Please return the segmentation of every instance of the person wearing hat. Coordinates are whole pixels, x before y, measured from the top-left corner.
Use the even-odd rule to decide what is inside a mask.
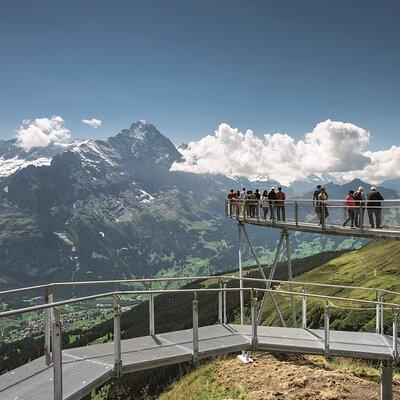
[[[270,190],[268,193],[269,204],[270,212],[270,220],[273,220],[275,217],[275,205],[277,197],[274,186],[273,188],[272,186]]]
[[[356,204],[355,214],[355,218],[354,222],[356,227],[363,227],[364,216],[365,210],[365,203],[366,197],[364,191],[364,189],[361,185],[354,194],[353,198]]]
[[[381,203],[384,199],[380,193],[375,186],[372,186],[370,191],[367,197],[367,211],[371,228],[381,228],[381,211],[382,203]],[[375,217],[375,223],[374,225],[374,215]]]

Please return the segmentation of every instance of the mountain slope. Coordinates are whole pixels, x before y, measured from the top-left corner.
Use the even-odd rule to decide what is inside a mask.
[[[400,292],[400,269],[397,261],[400,255],[400,241],[376,241],[358,250],[346,253],[313,270],[300,275],[295,279],[301,282],[312,282],[336,285],[376,288]],[[332,329],[352,329],[373,331],[375,326],[375,307],[366,307],[361,311],[353,304],[342,302],[332,302]],[[376,300],[376,291],[365,292],[354,289],[326,288],[313,286],[306,289],[312,293],[364,299],[371,300]],[[321,326],[323,307],[323,302],[309,301],[308,323],[312,326]],[[281,298],[278,302],[285,320],[290,325],[291,308],[287,298]],[[277,324],[277,319],[271,303],[265,308],[265,324]],[[389,309],[384,315],[385,329],[391,330],[391,314]],[[392,294],[385,294],[384,301],[400,303],[400,297]],[[297,300],[297,311],[300,312],[300,301]]]
[[[229,188],[265,188],[270,182],[251,183],[243,179],[234,180],[223,176],[203,175],[169,171],[171,164],[182,157],[174,145],[147,121],[139,121],[106,140],[77,140],[64,145],[52,145],[25,153],[13,140],[2,144],[0,154],[3,160],[37,163],[40,157],[46,158],[48,165],[30,165],[0,179],[0,259],[1,286],[12,286],[62,280],[77,280],[139,276],[209,274],[219,270],[231,269],[237,262],[235,245],[237,237],[234,221],[227,221],[223,213],[223,202]],[[311,254],[315,250],[334,249],[341,245],[342,239],[300,236],[294,238],[294,249],[299,256]],[[261,251],[264,262],[272,257],[269,248],[274,247],[278,232],[271,230],[249,228],[255,244]],[[363,242],[348,240],[346,246],[357,246]],[[244,257],[251,257],[247,251]],[[311,246],[303,246],[306,241]]]
[[[364,187],[364,192],[368,193],[372,185],[370,183],[363,181],[359,179],[353,179],[353,180],[344,184],[338,184],[330,182],[324,185],[331,199],[339,200],[344,198],[350,190],[357,190],[360,186]],[[398,199],[398,194],[395,190],[382,186],[377,185],[380,192],[385,199]],[[314,190],[305,193],[303,196],[306,196],[303,198],[312,198]]]

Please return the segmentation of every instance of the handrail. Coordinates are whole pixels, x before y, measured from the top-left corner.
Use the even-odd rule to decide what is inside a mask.
[[[28,287],[24,287],[13,289],[9,289],[4,291],[0,291],[0,296],[8,294],[13,294],[18,292],[32,290],[55,287],[79,285],[119,284],[138,283],[164,282],[177,281],[198,281],[215,279],[240,281],[241,280],[251,282],[267,282],[279,284],[284,284],[300,286],[311,286],[327,288],[346,289],[376,292],[378,291],[382,294],[389,294],[400,295],[400,292],[385,289],[359,286],[351,286],[332,284],[326,284],[313,282],[291,281],[287,280],[269,279],[245,277],[241,278],[233,275],[210,275],[206,276],[175,277],[163,278],[148,278],[132,279],[100,280],[69,282],[54,282],[46,284]]]
[[[280,201],[284,201],[285,203],[289,201],[293,202],[297,201],[312,202],[319,201],[308,198],[286,198],[285,200],[275,199],[271,199],[268,201],[274,201],[278,202]],[[374,202],[378,202],[382,203],[389,202],[398,202],[400,206],[400,198],[398,199],[392,199],[376,200],[370,199],[372,200],[365,199],[361,200],[355,199],[354,201],[358,202],[365,203],[369,201]],[[258,202],[261,200],[257,199],[241,199],[236,198],[232,199],[225,199],[225,201],[230,202],[228,201],[245,202],[254,202],[254,201]],[[329,198],[328,197],[327,201],[339,202],[343,202],[346,200],[343,198],[341,199]]]
[[[270,199],[264,207],[261,199],[235,199],[225,199],[225,213],[228,218],[234,218],[240,221],[265,225],[264,221],[268,220],[271,222],[266,226],[282,228],[286,226],[290,229],[313,231],[314,222],[318,232],[337,234],[345,233],[351,236],[382,236],[381,233],[386,234],[395,239],[400,239],[400,222],[397,214],[390,211],[400,211],[400,200],[395,199],[379,200],[354,200],[354,204],[348,206],[345,199],[314,200],[310,199]],[[351,229],[346,229],[347,223],[351,223]],[[331,231],[332,227],[340,229],[337,231]],[[261,213],[260,206],[264,209]]]
[[[180,293],[216,292],[223,292],[256,291],[276,294],[293,295],[301,297],[310,297],[325,300],[333,300],[351,302],[363,304],[368,304],[376,306],[385,306],[400,310],[400,304],[378,300],[368,300],[349,298],[299,292],[259,288],[224,288],[208,288],[186,289],[145,290],[127,291],[119,291],[109,292],[65,300],[27,307],[14,310],[6,311],[0,313],[0,318],[13,316],[23,314],[28,312],[45,310],[46,309],[95,299],[114,296],[133,295],[159,294]]]

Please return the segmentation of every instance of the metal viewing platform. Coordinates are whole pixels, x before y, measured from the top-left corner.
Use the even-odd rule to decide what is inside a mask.
[[[43,290],[44,303],[36,306],[1,312],[0,318],[12,317],[34,311],[42,311],[44,319],[45,351],[43,356],[0,376],[0,400],[67,400],[80,399],[111,378],[117,378],[126,373],[184,362],[196,362],[200,359],[240,351],[248,352],[255,350],[344,357],[355,357],[380,361],[382,365],[382,399],[392,399],[392,368],[399,360],[399,351],[397,314],[400,308],[400,304],[384,301],[384,296],[400,293],[363,287],[348,288],[344,286],[223,276],[139,280],[72,282],[38,286],[0,292],[0,297],[27,290]],[[63,350],[61,345],[62,323],[61,308],[70,304],[113,297],[114,323],[113,342]],[[214,287],[201,287],[194,289],[149,290],[124,290],[59,301],[53,299],[55,288],[65,285],[95,285],[107,283],[124,284],[140,284],[164,281],[199,281],[212,278],[216,281]],[[155,333],[155,316],[154,301],[155,295],[192,293],[192,325],[190,329],[161,333]],[[121,340],[121,308],[125,299],[131,296],[147,296],[149,307],[149,334],[143,337]],[[331,308],[340,307],[359,307],[359,313],[374,309],[376,322],[374,332],[356,332],[332,330],[330,326]],[[260,319],[264,310],[265,300],[270,297],[274,302],[278,296],[282,299],[295,299],[301,312],[295,314],[291,326],[260,326]],[[206,293],[215,294],[218,306],[216,325],[199,326],[199,297]],[[243,311],[241,325],[227,320],[226,297],[247,293],[251,299]],[[360,298],[329,296],[313,293],[313,287],[341,288],[352,289],[351,294],[359,291],[362,297],[372,292],[376,301]],[[309,301],[313,307],[320,307],[324,322],[319,329],[310,329],[308,325]],[[384,333],[383,317],[389,313],[393,316],[391,332]],[[239,280],[240,287],[226,287],[226,281]],[[274,290],[266,286],[277,285]],[[253,288],[261,284],[266,287]]]
[[[225,212],[227,217],[237,219],[240,223],[284,230],[328,235],[357,237],[375,239],[391,239],[400,240],[400,200],[383,200],[381,206],[377,207],[360,206],[355,210],[357,221],[352,228],[349,221],[347,225],[343,226],[348,216],[343,200],[330,200],[325,204],[326,210],[320,217],[316,211],[316,202],[311,200],[298,199],[296,200],[286,200],[283,206],[276,203],[271,203],[268,208],[267,214],[264,219],[264,212],[259,201],[251,202],[244,200],[225,201]],[[376,220],[375,209],[381,217],[381,226],[375,228]],[[372,212],[373,224],[371,228],[369,217]],[[283,207],[285,218],[281,215]]]

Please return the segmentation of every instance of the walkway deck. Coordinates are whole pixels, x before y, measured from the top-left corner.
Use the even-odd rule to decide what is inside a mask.
[[[193,335],[192,329],[122,340],[122,373],[136,371],[183,362],[192,361]],[[63,374],[64,400],[80,399],[113,376],[114,360],[113,342],[71,349],[63,350]],[[0,376],[0,400],[53,400],[53,366],[46,366],[44,356],[12,371]],[[265,327],[261,326],[257,328],[258,350],[314,354],[325,355],[324,338],[324,331],[295,328]],[[330,331],[330,344],[329,355],[336,356],[357,357],[376,360],[393,360],[392,337],[374,333]],[[207,326],[199,328],[199,359],[217,355],[252,349],[252,327],[248,325],[230,325]]]
[[[359,228],[353,228],[336,225],[331,225],[328,223],[323,227],[315,222],[306,222],[298,221],[297,223],[293,220],[286,220],[285,222],[274,220],[276,221],[254,218],[241,218],[231,217],[244,223],[253,225],[262,226],[270,228],[283,229],[308,233],[315,233],[329,235],[358,237],[376,239],[383,239],[400,240],[400,229],[396,228],[387,228],[373,229],[365,227],[361,229]]]

